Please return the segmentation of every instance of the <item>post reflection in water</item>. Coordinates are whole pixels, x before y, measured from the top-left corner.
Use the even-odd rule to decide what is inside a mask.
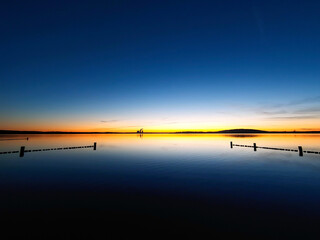
[[[32,234],[42,233],[63,234],[108,234],[120,236],[125,233],[122,229],[150,236],[156,231],[162,233],[171,232],[178,235],[184,233],[208,234],[212,236],[234,234],[246,236],[262,236],[266,238],[274,236],[287,237],[313,237],[319,235],[317,224],[320,219],[320,155],[307,153],[320,151],[320,135],[314,134],[299,135],[269,134],[258,135],[178,134],[138,134],[91,135],[57,135],[1,136],[0,139],[29,137],[29,141],[0,141],[0,152],[18,151],[23,143],[26,150],[59,148],[73,146],[87,146],[97,142],[96,151],[89,151],[84,148],[78,148],[73,151],[49,151],[29,152],[21,159],[18,154],[0,154],[0,210],[3,217],[1,221],[2,226],[17,226]],[[302,159],[296,151],[272,151],[264,147],[297,150],[301,145],[306,153]],[[75,229],[64,225],[71,221],[79,226]],[[35,223],[39,227],[37,231],[32,227]],[[250,147],[235,147],[236,144]],[[252,150],[255,142],[257,151]]]

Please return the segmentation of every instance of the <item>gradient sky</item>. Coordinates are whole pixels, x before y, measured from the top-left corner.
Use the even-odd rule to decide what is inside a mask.
[[[272,130],[320,130],[320,1],[271,0],[177,1],[126,1],[122,0],[104,1],[8,1],[0,6],[0,79],[1,83],[0,108],[0,129],[23,130],[118,131],[136,130],[144,126],[145,131],[202,130],[216,130],[232,128],[252,128]]]

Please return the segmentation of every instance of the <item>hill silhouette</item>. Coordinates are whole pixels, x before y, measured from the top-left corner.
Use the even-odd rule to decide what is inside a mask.
[[[259,130],[253,129],[229,129],[231,130],[226,130],[218,131],[218,133],[268,133],[268,131]]]

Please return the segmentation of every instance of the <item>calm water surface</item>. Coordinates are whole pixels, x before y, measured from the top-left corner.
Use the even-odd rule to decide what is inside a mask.
[[[234,234],[264,238],[282,238],[303,237],[309,239],[317,239],[320,216],[320,154],[305,154],[301,157],[295,152],[288,152],[259,149],[255,152],[252,148],[230,147],[230,140],[237,144],[242,144],[296,149],[302,145],[304,150],[320,151],[320,135],[144,135],[0,135],[0,152],[19,150],[21,146],[25,146],[26,150],[93,145],[97,141],[97,151],[92,148],[37,152],[26,152],[23,158],[17,154],[0,154],[0,211],[7,220],[1,219],[10,227],[14,225],[41,224],[43,231],[28,226],[25,233],[40,236],[59,232],[60,236],[69,236],[76,233],[89,234],[84,229],[90,225],[90,234],[97,233],[120,238],[130,230],[139,234],[144,233],[154,236],[155,232],[164,234],[174,229],[175,234],[189,232],[219,234]],[[22,138],[27,136],[30,140],[3,140],[10,138]],[[72,228],[69,222],[77,222],[78,227]]]

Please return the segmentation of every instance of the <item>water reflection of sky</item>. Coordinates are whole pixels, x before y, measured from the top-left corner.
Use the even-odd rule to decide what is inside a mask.
[[[136,197],[110,197],[114,193],[142,195],[144,199],[161,198],[165,200],[179,198],[186,200],[195,199],[201,200],[207,208],[212,210],[217,202],[226,202],[232,206],[261,209],[276,209],[294,214],[309,214],[320,217],[320,155],[306,154],[302,158],[295,152],[285,152],[260,149],[254,152],[252,148],[230,148],[230,141],[241,144],[250,144],[254,142],[261,146],[296,148],[299,144],[306,149],[319,150],[320,135],[263,135],[238,138],[232,135],[146,135],[142,137],[135,135],[31,135],[29,141],[2,141],[0,150],[18,150],[22,144],[28,149],[32,149],[71,146],[85,146],[97,141],[97,150],[87,149],[26,153],[23,158],[19,158],[19,154],[0,155],[0,187],[3,193],[13,192],[29,204],[25,205],[9,194],[1,198],[0,210],[20,208],[50,208],[57,204],[50,198],[59,199],[65,198],[64,204],[71,207],[74,200],[84,208],[93,203],[96,208],[106,208],[105,203],[115,201],[122,206],[128,207],[128,200],[132,206],[151,203],[140,199],[138,204]],[[100,197],[99,202],[95,197],[97,193]],[[39,196],[43,197],[39,206]]]

